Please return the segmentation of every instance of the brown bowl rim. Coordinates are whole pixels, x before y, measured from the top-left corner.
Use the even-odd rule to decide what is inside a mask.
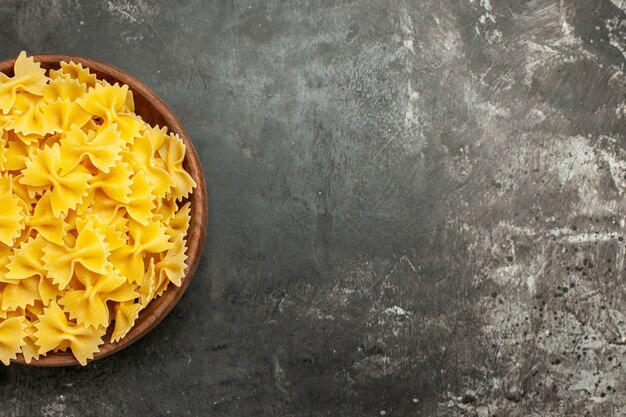
[[[187,238],[187,265],[181,287],[170,285],[162,296],[154,300],[142,311],[126,337],[115,343],[108,342],[112,328],[110,325],[104,338],[105,342],[89,363],[103,358],[131,345],[149,332],[169,314],[185,292],[197,268],[202,256],[207,224],[208,200],[204,175],[199,157],[187,133],[179,119],[167,105],[148,87],[136,78],[115,66],[93,59],[75,55],[53,54],[33,54],[32,57],[46,69],[59,68],[61,61],[79,63],[88,68],[100,79],[113,79],[129,86],[135,98],[140,97],[152,106],[156,112],[160,114],[169,130],[179,135],[186,146],[186,152],[184,166],[193,178],[197,186],[187,200],[191,203],[190,213],[191,217]],[[51,367],[79,365],[72,353],[68,350],[63,352],[52,352],[27,364],[21,353],[12,362],[32,366]],[[0,61],[0,72],[11,74],[16,58]]]

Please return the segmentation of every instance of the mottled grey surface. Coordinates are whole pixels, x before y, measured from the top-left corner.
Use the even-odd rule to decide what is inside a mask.
[[[0,2],[0,58],[15,57],[20,50],[80,54],[109,62],[141,78],[175,110],[189,131],[203,162],[209,191],[209,229],[204,258],[187,294],[169,317],[149,335],[125,351],[81,369],[35,369],[16,365],[0,369],[0,416],[421,416],[626,416],[626,315],[625,254],[626,176],[626,1],[607,0],[249,1],[23,1]]]

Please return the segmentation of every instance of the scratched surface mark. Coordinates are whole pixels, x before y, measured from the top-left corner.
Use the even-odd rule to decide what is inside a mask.
[[[108,416],[131,415],[220,416],[543,416],[621,416],[626,414],[626,290],[624,269],[626,197],[626,3],[622,0],[296,1],[163,1],[131,0],[35,2],[12,0],[0,4],[1,58],[15,57],[19,51],[72,53],[104,60],[132,73],[149,85],[174,109],[188,129],[204,165],[209,192],[209,230],[204,258],[190,289],[173,313],[147,337],[120,353],[82,369],[33,369],[14,366],[0,369],[0,416]]]

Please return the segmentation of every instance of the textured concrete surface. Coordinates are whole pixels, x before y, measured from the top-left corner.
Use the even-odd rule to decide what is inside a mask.
[[[34,369],[16,366],[0,369],[0,416],[431,416],[626,416],[625,192],[626,188],[626,3],[622,0],[599,0],[249,1],[26,1],[0,2],[0,58],[14,57],[19,51],[73,53],[105,60],[138,76],[170,104],[188,128],[204,164],[210,197],[209,231],[204,259],[188,292],[170,316],[148,336],[121,353],[81,369]]]

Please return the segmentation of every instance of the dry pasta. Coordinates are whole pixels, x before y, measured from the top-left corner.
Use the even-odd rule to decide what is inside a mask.
[[[59,69],[47,72],[23,52],[16,59],[13,77],[0,73],[0,359],[6,365],[20,353],[27,363],[49,353],[70,349],[80,364],[85,365],[104,342],[107,329],[112,329],[111,342],[119,341],[130,331],[142,309],[165,291],[170,283],[180,287],[186,263],[186,237],[190,219],[190,204],[184,202],[197,184],[184,168],[185,146],[180,138],[163,128],[149,125],[135,114],[132,93],[126,85],[110,84],[96,76],[80,64],[62,62]]]

